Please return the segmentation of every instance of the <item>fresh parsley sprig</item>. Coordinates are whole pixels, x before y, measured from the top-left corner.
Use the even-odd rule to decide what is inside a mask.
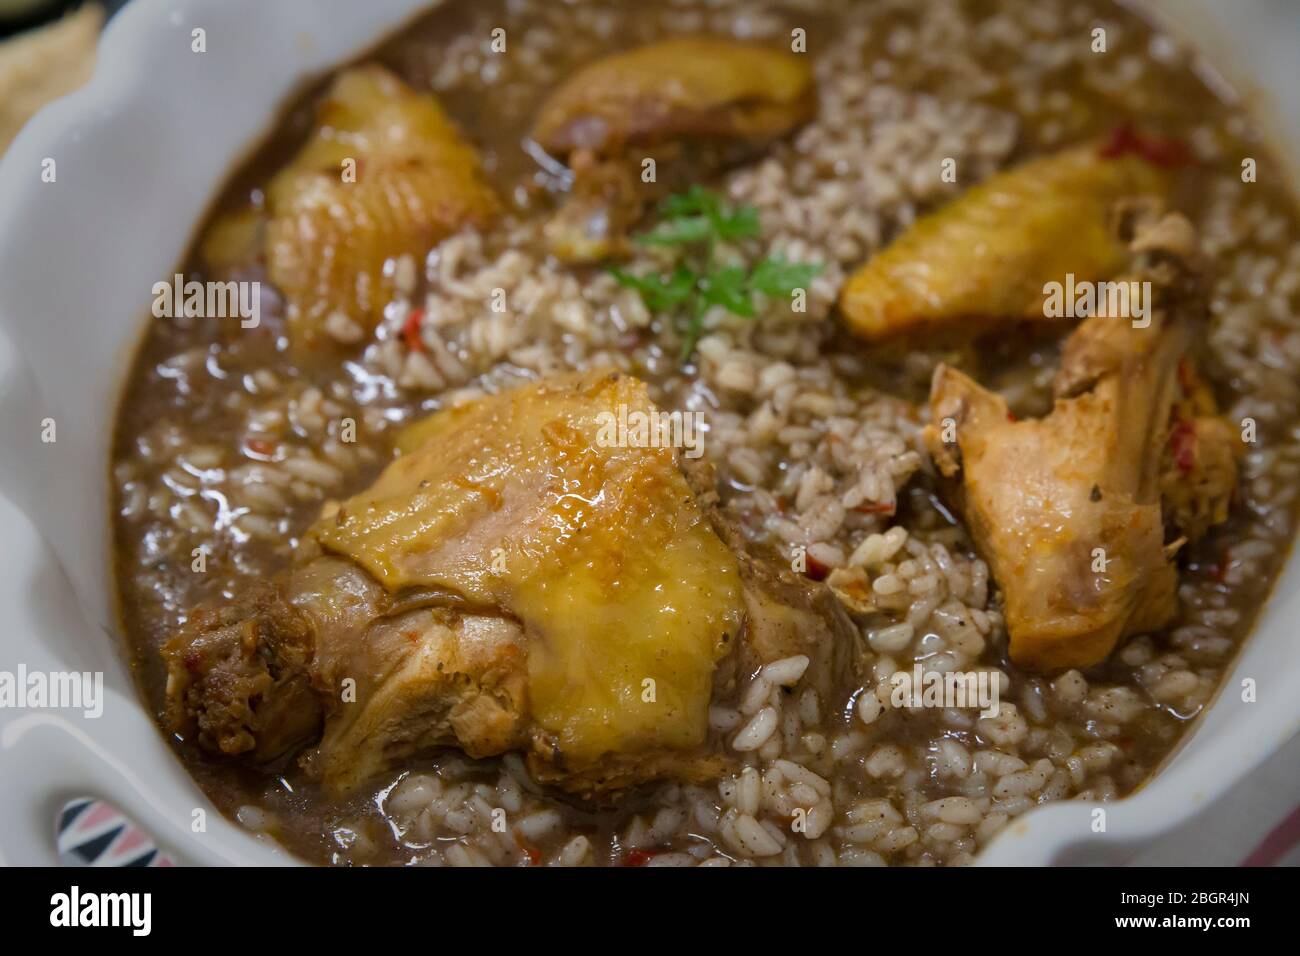
[[[659,206],[659,223],[635,240],[642,245],[686,247],[688,264],[680,264],[669,274],[634,275],[616,268],[609,269],[617,282],[638,291],[651,311],[675,313],[684,337],[681,361],[689,359],[702,335],[705,315],[715,304],[742,318],[756,318],[755,293],[770,297],[788,296],[806,285],[822,271],[818,263],[792,263],[776,257],[764,258],[751,270],[738,266],[720,266],[715,262],[715,244],[759,236],[760,227],[757,209],[752,206],[731,206],[718,194],[697,185],[685,192],[668,197]]]
[[[667,197],[660,205],[660,222],[654,229],[636,238],[643,245],[678,245],[750,238],[759,235],[760,227],[757,209],[752,206],[730,207],[714,192],[699,186],[693,186],[687,192]]]

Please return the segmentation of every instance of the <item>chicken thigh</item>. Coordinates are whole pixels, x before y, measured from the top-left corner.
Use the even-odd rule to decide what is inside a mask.
[[[328,510],[307,533],[293,567],[235,608],[198,610],[166,647],[170,724],[205,749],[267,763],[307,748],[300,760],[324,784],[341,792],[421,751],[449,744],[476,758],[521,749],[537,777],[577,793],[599,794],[663,776],[699,780],[720,771],[721,759],[708,748],[707,709],[717,687],[777,656],[805,653],[812,661],[810,678],[827,683],[848,661],[856,631],[833,602],[808,593],[820,587],[760,564],[718,514],[708,467],[683,464],[675,448],[619,441],[613,420],[658,412],[636,378],[608,372],[560,377],[445,410],[409,428],[398,441],[401,454],[367,490]]]

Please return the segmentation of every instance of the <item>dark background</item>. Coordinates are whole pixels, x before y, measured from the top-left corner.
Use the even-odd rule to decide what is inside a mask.
[[[0,16],[0,38],[4,38],[35,26],[50,22],[88,2],[93,2],[104,8],[109,17],[123,6],[128,0],[47,0],[26,16],[10,19]]]

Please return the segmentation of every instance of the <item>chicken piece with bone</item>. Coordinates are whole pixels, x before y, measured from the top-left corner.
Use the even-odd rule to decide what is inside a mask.
[[[965,517],[975,544],[1002,590],[1012,660],[1023,667],[1044,671],[1088,667],[1104,660],[1122,637],[1167,626],[1177,614],[1175,555],[1184,543],[1223,519],[1236,480],[1234,436],[1215,414],[1209,391],[1194,378],[1190,330],[1204,317],[1204,295],[1185,245],[1145,247],[1151,235],[1187,236],[1191,228],[1177,216],[1136,235],[1134,249],[1143,249],[1136,281],[1147,282],[1155,298],[1149,322],[1098,314],[1083,321],[1064,343],[1052,411],[1041,419],[1016,421],[1002,398],[953,368],[939,366],[931,386],[931,420],[924,437],[941,475],[948,480],[947,496]],[[1190,420],[1195,447],[1189,451],[1184,434]]]
[[[340,337],[330,334],[329,325],[338,315],[363,336],[375,327],[398,288],[392,263],[405,254],[420,260],[430,247],[463,227],[486,227],[500,212],[500,202],[486,181],[477,152],[464,139],[433,96],[417,92],[381,66],[367,65],[348,69],[337,77],[317,107],[314,124],[303,147],[266,183],[264,208],[231,211],[213,222],[200,248],[205,265],[217,271],[230,270],[262,258],[270,278],[287,299],[289,334],[296,349],[336,346]]]
[[[1094,141],[1040,157],[994,176],[918,221],[850,276],[841,293],[840,308],[852,333],[875,344],[919,335],[984,333],[1012,318],[1038,322],[1058,320],[1044,317],[1042,286],[1069,273],[1083,284],[1109,278],[1127,266],[1128,252],[1114,225],[1118,210],[1132,198],[1161,196],[1168,190],[1169,172],[1146,156]]]
[[[606,795],[654,778],[705,779],[718,773],[723,759],[709,744],[707,712],[714,691],[778,657],[809,657],[808,679],[826,687],[851,657],[854,627],[821,588],[752,557],[718,511],[711,472],[670,447],[622,447],[600,435],[621,407],[647,415],[657,411],[641,382],[622,373],[568,374],[441,411],[409,427],[398,440],[401,453],[369,488],[326,512],[307,534],[293,567],[235,608],[200,608],[167,646],[169,723],[204,749],[270,764],[294,754],[326,786],[341,792],[434,746],[454,746],[475,758],[523,750],[536,777],[577,794]]]
[[[557,89],[543,106],[530,136],[544,151],[567,162],[573,179],[568,197],[546,228],[552,253],[567,262],[588,262],[624,255],[628,250],[626,235],[652,201],[686,184],[683,175],[698,182],[702,170],[721,168],[746,158],[808,120],[815,109],[813,77],[805,56],[729,40],[703,37],[678,37],[604,57],[580,70]],[[655,175],[650,181],[644,177],[644,160],[655,159]]]

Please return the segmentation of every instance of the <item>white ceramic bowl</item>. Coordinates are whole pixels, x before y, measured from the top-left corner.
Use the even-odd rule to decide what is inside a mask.
[[[158,276],[169,275],[228,171],[259,142],[288,99],[304,83],[357,54],[431,4],[411,0],[136,0],[109,24],[90,86],[42,111],[0,162],[0,489],[9,501],[0,500],[0,670],[104,671],[107,699],[102,717],[93,720],[61,712],[0,710],[0,860],[12,863],[54,863],[53,814],[64,799],[85,794],[104,797],[129,813],[183,863],[289,863],[287,855],[216,814],[168,748],[135,694],[112,617],[107,466],[116,395]],[[1300,610],[1300,569],[1293,561],[1219,698],[1167,767],[1139,793],[1109,808],[1106,833],[1093,833],[1091,807],[1081,803],[1054,804],[1021,817],[983,853],[984,863],[1115,862],[1126,858],[1140,843],[1186,819],[1255,767],[1300,727],[1300,645],[1292,635]],[[1189,35],[1244,90],[1273,90],[1281,99],[1272,105],[1253,93],[1282,143],[1300,147],[1300,91],[1295,86],[1300,10],[1280,0],[1169,0],[1151,6],[1177,15],[1169,27]],[[1258,681],[1258,702],[1243,704],[1237,689],[1245,676]],[[206,30],[206,53],[191,53],[191,30]],[[55,160],[56,183],[42,183],[42,161]],[[56,422],[56,442],[41,442],[42,421]],[[206,828],[196,832],[194,811],[206,809]]]

